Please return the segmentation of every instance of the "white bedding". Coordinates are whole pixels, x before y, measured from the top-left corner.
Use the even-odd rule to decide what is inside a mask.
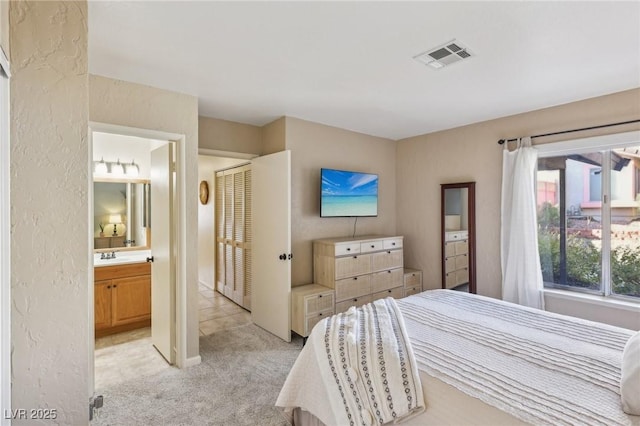
[[[289,374],[275,405],[286,407],[316,405],[305,409],[312,412],[326,424],[362,425],[381,424],[408,418],[424,411],[424,400],[417,366],[400,312],[393,298],[385,298],[323,320],[313,330],[306,344]],[[322,395],[322,399],[314,398],[312,402],[300,399],[311,378],[309,373],[313,374],[314,392]]]
[[[398,300],[423,383],[427,408],[424,414],[409,421],[410,425],[437,424],[511,424],[511,420],[534,424],[567,424],[640,425],[640,417],[627,415],[622,411],[619,390],[621,356],[624,345],[634,332],[628,330],[527,308],[480,296],[445,290],[433,290]],[[314,414],[321,412],[328,391],[320,386],[317,364],[294,365],[304,370],[308,380],[296,390],[300,407]],[[449,413],[452,417],[448,420],[438,415],[448,411],[441,408],[457,398],[467,398],[467,402],[456,403]],[[443,387],[458,390],[445,398],[433,389]]]

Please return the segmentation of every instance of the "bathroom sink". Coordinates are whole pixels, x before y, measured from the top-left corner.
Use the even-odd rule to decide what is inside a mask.
[[[116,257],[108,259],[101,259],[99,254],[94,254],[94,267],[114,265],[122,264],[139,263],[146,262],[146,258],[150,256],[150,251],[146,250],[142,251],[120,253],[116,252]]]

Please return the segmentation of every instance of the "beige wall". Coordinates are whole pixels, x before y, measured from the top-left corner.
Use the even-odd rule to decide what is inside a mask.
[[[440,184],[465,181],[477,181],[477,289],[479,294],[501,298],[501,279],[499,241],[500,231],[500,203],[502,146],[497,144],[498,139],[530,135],[637,119],[640,115],[640,88],[628,91],[558,106],[402,140],[397,143],[397,180],[396,184],[398,204],[397,220],[399,233],[407,237],[405,248],[405,264],[424,270],[425,288],[439,288],[441,283],[440,258]],[[563,139],[568,139],[638,129],[636,125],[601,130],[597,132],[583,132],[565,135]],[[535,143],[551,142],[551,137],[545,140],[537,139]],[[560,140],[558,136],[553,141]]]
[[[286,117],[286,148],[291,150],[292,164],[292,204],[291,208],[292,226],[292,250],[294,257],[292,264],[292,286],[311,283],[313,279],[312,270],[312,243],[313,239],[352,235],[355,218],[319,218],[320,180],[320,167],[375,173],[379,175],[379,195],[378,218],[358,218],[356,235],[375,234],[396,234],[395,157],[395,141],[376,137],[289,117]]]
[[[184,195],[186,202],[186,220],[187,226],[186,235],[182,235],[179,243],[187,253],[186,277],[187,289],[187,357],[191,358],[199,356],[198,306],[197,257],[188,254],[196,253],[197,247],[198,153],[198,106],[196,97],[99,76],[91,75],[89,81],[89,117],[91,121],[185,135],[186,143],[186,178]]]
[[[199,116],[198,143],[199,148],[258,155],[262,153],[262,131],[261,127],[208,117]]]
[[[90,257],[88,218],[88,129],[87,2],[16,2],[10,2],[12,67],[11,92],[11,209],[12,333],[12,408],[56,408],[58,424],[88,424],[89,317],[88,298],[90,281],[88,264]]]
[[[262,127],[263,135],[263,155],[269,154],[282,151],[286,149],[286,121],[285,116]]]

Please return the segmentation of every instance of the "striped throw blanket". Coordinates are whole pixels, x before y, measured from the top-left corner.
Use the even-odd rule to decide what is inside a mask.
[[[325,319],[315,327],[287,379],[276,404],[285,407],[299,406],[312,412],[328,425],[368,425],[402,421],[424,410],[423,396],[418,371],[402,318],[393,298],[386,298]],[[326,400],[305,403],[298,390],[309,387],[310,374],[320,371],[321,382],[310,385],[323,388],[320,393]]]
[[[568,425],[640,425],[640,417],[627,415],[621,410],[620,391],[620,371],[623,347],[634,331],[519,306],[487,297],[446,290],[433,290],[399,300],[397,304],[402,312],[419,368],[464,392],[531,424]]]

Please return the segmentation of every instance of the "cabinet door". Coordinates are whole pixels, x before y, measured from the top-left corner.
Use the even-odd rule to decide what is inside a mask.
[[[95,281],[94,288],[94,312],[95,330],[99,330],[111,327],[111,310],[112,306],[111,301],[111,280],[104,280],[102,281]]]
[[[149,274],[140,276],[116,279],[113,279],[111,288],[112,296],[113,311],[112,325],[115,326],[143,320],[150,319],[151,311],[151,278]]]

